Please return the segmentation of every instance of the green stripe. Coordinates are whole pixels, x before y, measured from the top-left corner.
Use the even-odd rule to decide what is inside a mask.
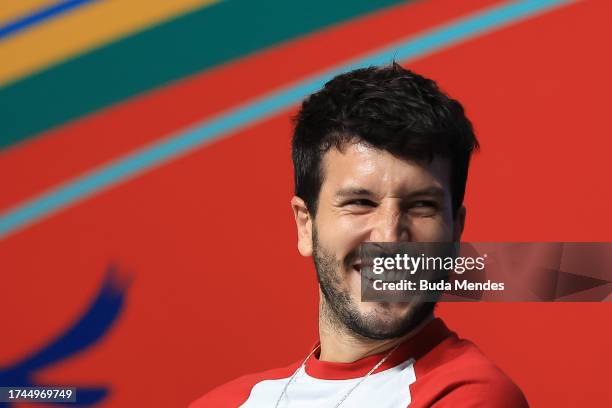
[[[40,132],[156,87],[168,82],[229,61],[339,22],[401,2],[397,0],[320,0],[298,1],[276,0],[259,1],[247,0],[231,0],[200,9],[88,53],[4,87],[0,89],[0,149],[28,138]]]

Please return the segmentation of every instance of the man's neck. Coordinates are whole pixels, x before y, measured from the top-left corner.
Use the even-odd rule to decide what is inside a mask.
[[[329,315],[325,316],[324,310],[320,310],[319,317],[319,332],[321,348],[319,361],[348,363],[356,361],[366,357],[384,352],[390,349],[412,337],[423,327],[433,319],[433,314],[423,320],[417,327],[401,337],[391,339],[379,340],[368,339],[351,332],[347,328],[336,321],[331,321]]]

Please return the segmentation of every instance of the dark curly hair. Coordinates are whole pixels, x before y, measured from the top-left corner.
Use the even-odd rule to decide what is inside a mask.
[[[292,156],[294,168],[295,194],[303,199],[312,215],[316,214],[318,197],[323,180],[321,165],[323,155],[332,147],[340,149],[348,142],[361,141],[405,159],[430,161],[437,155],[450,159],[451,167],[451,187],[453,214],[462,206],[464,196],[470,157],[479,146],[471,124],[465,115],[462,105],[442,92],[434,81],[412,72],[394,62],[389,66],[363,68],[339,75],[327,82],[323,88],[305,99],[295,119],[295,127],[292,143]]]

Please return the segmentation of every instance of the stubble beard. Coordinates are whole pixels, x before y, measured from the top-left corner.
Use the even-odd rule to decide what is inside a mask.
[[[356,253],[351,253],[342,261],[337,260],[335,256],[320,245],[316,228],[313,228],[312,240],[313,244],[313,258],[321,291],[324,297],[321,301],[320,313],[322,318],[335,330],[347,330],[356,337],[374,340],[384,340],[398,338],[410,332],[431,315],[435,307],[435,302],[421,302],[411,305],[404,318],[385,318],[385,312],[390,312],[390,303],[379,303],[375,311],[363,313],[359,310],[348,289],[344,288],[342,275],[351,268],[351,262],[355,257]]]

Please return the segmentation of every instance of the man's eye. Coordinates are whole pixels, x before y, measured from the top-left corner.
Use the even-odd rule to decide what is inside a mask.
[[[373,201],[365,199],[353,199],[355,200],[351,200],[345,203],[345,205],[351,205],[360,206],[373,207],[376,205]]]
[[[410,205],[410,210],[419,215],[426,216],[430,216],[435,214],[438,212],[439,206],[437,202],[428,200],[421,200],[415,202]]]
[[[415,208],[421,208],[426,207],[424,208],[431,207],[436,208],[438,204],[432,201],[424,200],[420,200],[422,201],[417,201],[412,204],[412,207]]]

